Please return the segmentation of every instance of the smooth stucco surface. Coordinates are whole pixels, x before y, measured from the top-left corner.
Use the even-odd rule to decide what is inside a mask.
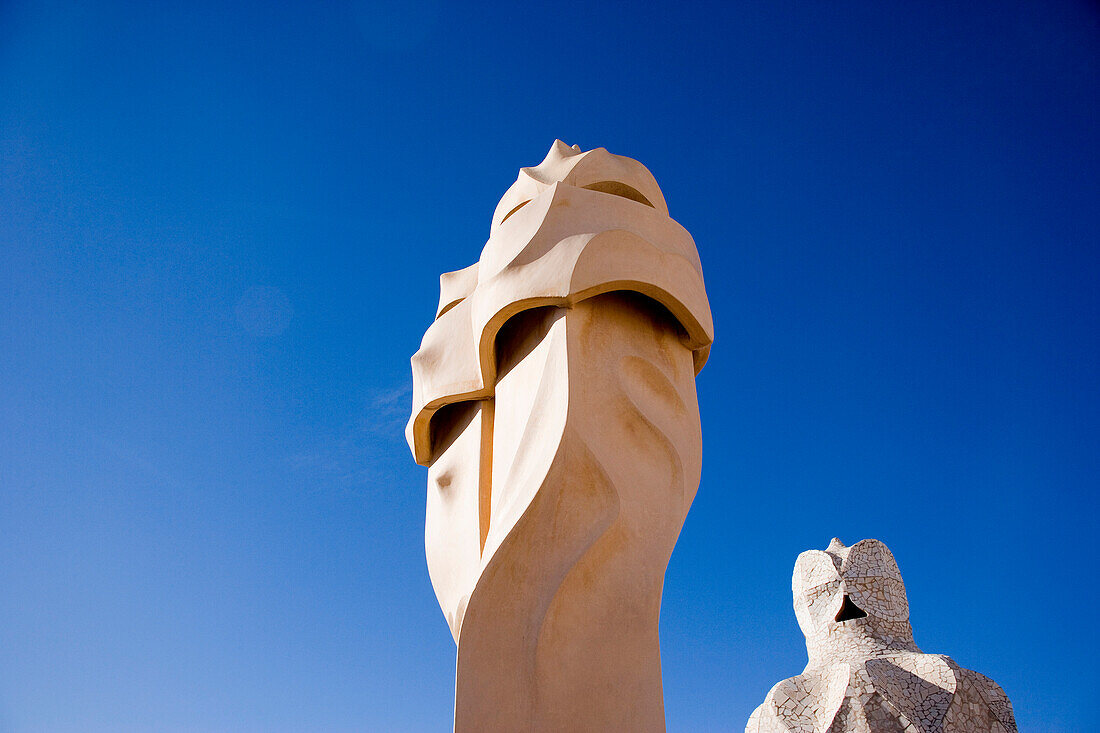
[[[431,580],[458,647],[454,728],[459,731],[664,730],[664,718],[658,626],[664,571],[701,478],[701,435],[694,377],[705,361],[714,332],[698,254],[691,236],[670,217],[656,180],[639,162],[598,149],[584,153],[557,140],[540,166],[523,169],[495,210],[489,239],[476,265],[441,277],[438,313],[413,360],[413,411],[406,433],[416,460],[429,468],[425,542]]]

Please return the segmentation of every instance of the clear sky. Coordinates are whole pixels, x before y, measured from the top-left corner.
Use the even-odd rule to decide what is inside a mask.
[[[1001,682],[1025,731],[1083,731],[1097,726],[1097,519],[1100,458],[1100,9],[1088,1],[756,3],[400,3],[383,9],[368,3],[0,3],[0,731],[439,731],[449,729],[455,649],[430,587],[422,544],[426,470],[414,464],[401,434],[411,396],[408,360],[435,311],[438,275],[476,260],[497,201],[522,166],[538,164],[555,138],[638,158],[656,174],[674,217],[694,234],[705,269],[718,340],[698,383],[704,427],[704,480],[668,570],[661,627],[669,731],[738,731],[773,683],[802,671],[806,652],[791,609],[790,572],[799,551],[876,536],[893,548],[908,586],[917,643]]]

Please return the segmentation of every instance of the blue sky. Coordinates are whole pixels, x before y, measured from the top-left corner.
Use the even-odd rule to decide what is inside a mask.
[[[876,536],[892,547],[908,585],[917,644],[997,679],[1009,693],[1023,731],[1085,731],[1100,713],[1095,693],[1097,488],[1100,483],[1100,206],[1100,12],[1088,2],[875,2],[402,4],[398,10],[359,2],[304,4],[2,2],[0,12],[0,731],[438,731],[450,727],[454,646],[434,599],[422,555],[425,470],[413,464],[401,434],[409,403],[409,359],[434,312],[438,273],[471,264],[487,236],[492,209],[521,166],[539,163],[554,138],[635,157],[654,171],[674,217],[694,233],[704,265],[718,339],[698,382],[704,425],[704,479],[668,571],[661,630],[669,730],[738,731],[772,684],[802,670],[806,655],[790,604],[789,575],[799,551]]]

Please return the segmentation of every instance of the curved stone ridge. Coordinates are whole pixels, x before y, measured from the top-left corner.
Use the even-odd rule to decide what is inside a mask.
[[[541,165],[523,170],[495,209],[489,238],[476,265],[441,276],[437,314],[412,362],[414,390],[407,436],[417,462],[429,467],[424,545],[433,586],[458,647],[455,711],[456,731],[663,731],[664,725],[658,625],[665,567],[699,485],[702,440],[694,377],[707,358],[713,329],[698,253],[690,234],[669,216],[665,200],[652,175],[639,162],[598,149],[586,152],[556,141]]]
[[[1001,688],[990,679],[956,664],[948,656],[922,653],[913,640],[907,597],[901,575],[891,551],[879,540],[865,539],[848,548],[835,537],[825,551],[811,550],[799,555],[791,581],[796,617],[806,639],[809,662],[802,674],[777,683],[749,719],[745,733],[892,733],[896,732],[1009,733],[1017,730],[1009,700]]]
[[[636,291],[660,303],[679,321],[685,332],[684,343],[693,353],[696,372],[703,367],[713,338],[713,325],[697,251],[689,232],[669,217],[662,193],[649,171],[637,161],[608,153],[603,147],[584,153],[557,140],[540,166],[523,169],[498,206],[488,240],[476,265],[442,275],[437,319],[424,336],[420,350],[413,357],[413,411],[405,433],[418,463],[426,466],[431,459],[432,419],[436,411],[449,404],[493,397],[495,380],[494,343],[503,323],[524,310],[547,306],[571,307],[582,300],[615,291]],[[630,192],[643,196],[647,203],[640,202]]]

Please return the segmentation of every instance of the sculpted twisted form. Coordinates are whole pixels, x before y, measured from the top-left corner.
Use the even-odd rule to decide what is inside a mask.
[[[800,554],[791,580],[797,621],[806,638],[809,662],[803,673],[778,683],[751,716],[746,733],[1013,733],[1017,730],[1011,705],[1003,690],[988,677],[961,667],[946,655],[924,654],[915,644],[909,620],[909,605],[900,572],[891,551],[879,540],[865,539],[848,548],[835,538],[825,551],[813,550]]]
[[[438,313],[413,358],[413,408],[406,435],[417,462],[429,467],[425,538],[428,568],[437,597],[457,645],[455,731],[662,731],[664,726],[658,623],[665,568],[700,482],[701,436],[694,377],[706,361],[713,330],[698,253],[689,233],[670,217],[664,198],[651,173],[637,161],[597,149],[586,152],[557,140],[540,166],[524,168],[496,207],[488,240],[476,265],[441,276]]]

